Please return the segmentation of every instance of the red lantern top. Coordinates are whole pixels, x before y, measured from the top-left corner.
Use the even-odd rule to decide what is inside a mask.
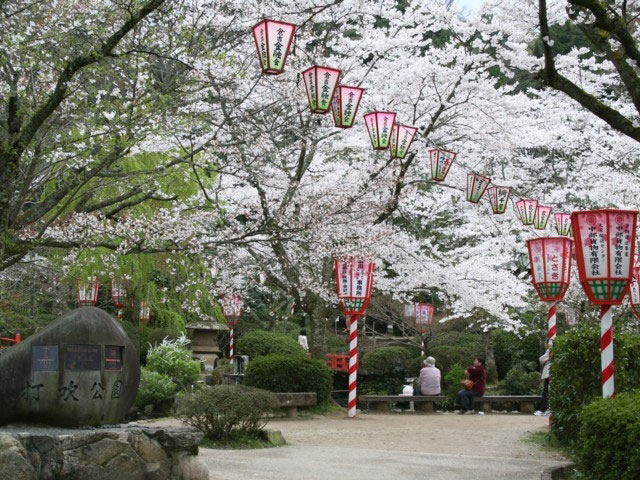
[[[351,128],[354,124],[359,105],[364,89],[358,87],[338,85],[334,94],[332,102],[332,110],[335,126],[341,128]]]
[[[294,35],[296,27],[294,24],[267,19],[255,25],[252,29],[259,60],[263,73],[276,75],[283,72],[285,64]]]
[[[629,298],[631,308],[636,318],[640,319],[640,267],[634,267],[632,280],[630,285]]]
[[[511,187],[502,187],[493,185],[488,187],[487,191],[492,208],[494,214],[502,214],[506,211],[507,203],[509,198]]]
[[[361,258],[351,258],[344,259],[336,258],[334,261],[336,280],[336,289],[340,304],[345,315],[363,315],[368,305],[371,298],[373,282],[373,274],[375,266],[374,262]]]
[[[441,149],[433,149],[429,151],[431,167],[431,176],[433,181],[444,181],[451,166],[457,154],[453,152]]]
[[[236,325],[242,313],[243,307],[243,300],[237,295],[233,294],[231,295],[223,295],[221,298],[221,304],[225,318],[226,318],[228,323],[233,327]]]
[[[516,206],[520,220],[522,221],[523,225],[532,225],[534,222],[537,205],[537,200],[521,200],[516,202]]]
[[[570,284],[571,270],[571,251],[572,239],[565,237],[544,237],[528,240],[527,242],[531,267],[533,284],[541,300],[547,302],[558,301],[562,300]]]
[[[121,283],[117,283],[116,279],[111,279],[111,297],[115,307],[119,310],[123,308],[127,296],[125,284]]]
[[[100,281],[98,279],[94,279],[86,282],[82,282],[78,281],[78,302],[80,306],[95,306],[97,303],[100,285]]]
[[[330,109],[333,96],[340,77],[341,71],[333,68],[320,66],[315,65],[309,68],[302,73],[307,94],[310,110],[314,113],[327,113]]]
[[[473,173],[469,173],[467,177],[467,182],[466,197],[468,202],[474,203],[478,203],[487,188],[491,182],[491,178],[478,175]]]
[[[536,208],[534,219],[534,228],[540,230],[544,230],[549,220],[552,207],[540,205],[538,204]]]
[[[402,125],[394,124],[391,132],[390,149],[392,158],[404,159],[414,139],[417,129],[418,128]]]
[[[571,236],[571,215],[566,213],[554,213],[555,223],[555,227],[558,234],[562,236]]]
[[[633,265],[632,258],[635,246],[637,211],[615,210],[607,210],[579,211],[572,213],[572,225],[576,246],[576,256],[580,281],[591,303],[597,305],[616,305],[621,303],[628,289],[633,273]]]
[[[433,304],[425,303],[418,303],[414,305],[415,316],[415,320],[416,324],[423,333],[427,326],[431,326],[432,324],[435,310],[435,306]]]
[[[374,150],[386,150],[389,146],[392,127],[395,121],[396,113],[390,112],[380,112],[376,111],[364,115],[365,122]]]

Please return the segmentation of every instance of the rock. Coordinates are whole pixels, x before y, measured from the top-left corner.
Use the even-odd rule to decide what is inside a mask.
[[[274,430],[261,430],[260,433],[261,438],[275,446],[282,446],[286,445],[286,441],[284,437],[280,431]]]
[[[179,465],[179,478],[182,480],[209,480],[209,474],[208,469],[199,457],[192,455],[186,455],[181,458]]]
[[[172,462],[160,444],[155,440],[146,436],[144,433],[130,432],[128,440],[135,452],[145,463],[145,480],[162,480],[168,478],[171,470],[171,466]]]
[[[21,420],[71,427],[120,423],[135,400],[140,378],[140,369],[137,351],[120,324],[104,311],[93,307],[82,307],[65,314],[37,334],[10,348],[0,358],[0,384],[2,388],[0,399],[0,425]]]
[[[27,458],[27,451],[19,440],[12,436],[7,434],[0,434],[0,479],[23,480],[37,480],[38,478],[36,471]]]
[[[153,413],[154,409],[154,405],[151,404],[149,405],[144,406],[143,411],[143,412],[145,416],[149,416]]]

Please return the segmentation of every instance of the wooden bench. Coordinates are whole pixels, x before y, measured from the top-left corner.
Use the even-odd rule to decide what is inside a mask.
[[[414,410],[421,412],[435,412],[435,403],[443,402],[447,400],[447,396],[415,396],[393,395],[363,395],[359,397],[360,401],[369,403],[373,410],[380,412],[389,412],[391,403],[402,402],[414,402]]]
[[[279,407],[285,409],[286,417],[297,417],[297,407],[306,406],[315,406],[317,403],[317,396],[316,392],[303,392],[299,393],[275,393],[279,403]]]
[[[489,413],[492,411],[492,404],[497,403],[515,403],[519,404],[519,412],[531,414],[535,411],[535,404],[540,402],[542,398],[541,396],[531,395],[516,395],[514,396],[490,396],[474,397],[473,400],[474,409],[482,412]]]

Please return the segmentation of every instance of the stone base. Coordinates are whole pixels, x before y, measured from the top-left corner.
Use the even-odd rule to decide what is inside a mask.
[[[25,480],[209,480],[207,468],[198,456],[198,447],[203,437],[202,433],[190,427],[144,427],[133,424],[120,428],[85,430],[72,430],[24,426],[16,427],[8,426],[0,429],[0,479]]]

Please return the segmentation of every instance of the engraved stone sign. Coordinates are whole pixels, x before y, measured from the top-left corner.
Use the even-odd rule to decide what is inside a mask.
[[[33,372],[56,371],[58,370],[58,345],[33,345],[31,350],[32,356],[31,369]]]
[[[66,370],[100,370],[100,346],[96,345],[64,345],[64,362]]]
[[[111,371],[118,371],[122,370],[122,346],[105,345],[104,364],[104,370]]]

